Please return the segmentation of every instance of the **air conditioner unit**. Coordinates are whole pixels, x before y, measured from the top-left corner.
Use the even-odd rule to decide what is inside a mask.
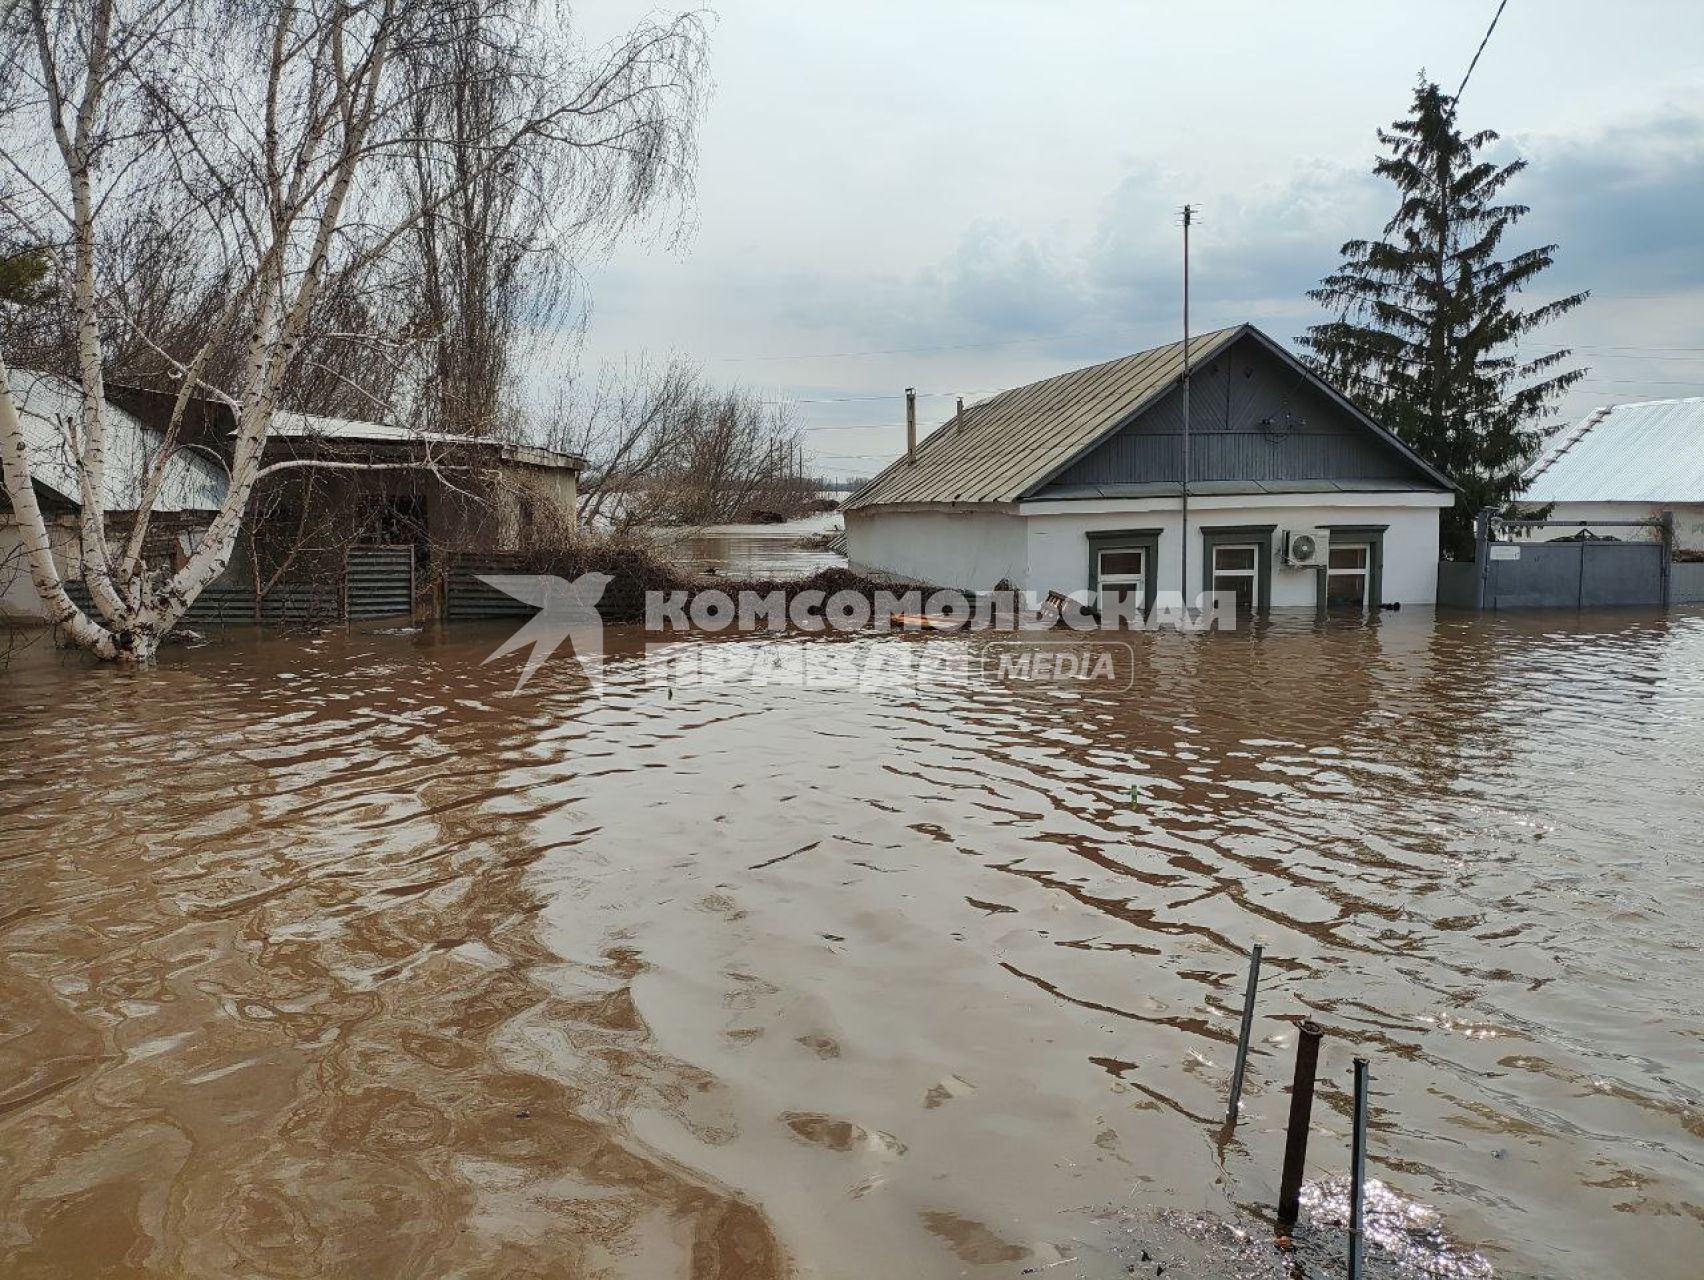
[[[1329,531],[1322,529],[1298,529],[1285,531],[1282,544],[1282,561],[1286,567],[1316,567],[1326,563],[1329,544]]]

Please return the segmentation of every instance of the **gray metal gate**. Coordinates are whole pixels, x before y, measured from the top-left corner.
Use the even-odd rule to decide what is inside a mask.
[[[523,559],[515,554],[492,553],[457,557],[448,574],[444,616],[451,621],[525,620],[538,611],[536,607],[496,589],[480,580],[481,574],[513,574],[527,572]]]
[[[410,545],[358,546],[349,549],[345,577],[345,615],[350,621],[412,615],[414,598],[414,548]]]
[[[1594,522],[1589,531],[1614,530],[1612,536],[1582,537],[1543,542],[1530,535],[1563,526],[1539,520],[1508,521],[1482,516],[1478,546],[1478,607],[1485,609],[1662,606],[1669,602],[1669,576],[1672,540],[1668,521]]]
[[[190,606],[182,620],[187,624],[252,625],[258,621],[270,624],[318,624],[340,620],[340,600],[335,584],[290,583],[277,586],[263,598],[259,611],[255,606],[255,594],[252,587],[215,584],[205,589]],[[65,582],[66,590],[74,602],[87,613],[94,615],[94,606],[88,588],[81,580]]]

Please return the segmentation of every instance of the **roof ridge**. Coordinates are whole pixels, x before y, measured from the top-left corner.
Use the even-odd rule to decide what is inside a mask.
[[[1548,450],[1542,455],[1526,479],[1528,485],[1537,480],[1561,458],[1580,443],[1592,430],[1609,416],[1617,406],[1610,405],[1597,408],[1580,421],[1563,430],[1559,435],[1556,447]]]
[[[1179,338],[1145,349],[1067,370],[1023,385],[1028,386],[1037,386],[1056,379],[1100,369],[1126,361],[1145,358],[1181,346],[1184,340]],[[1188,340],[1192,348],[1211,339],[1215,339],[1249,326],[1244,322],[1232,325],[1191,334]]]
[[[954,428],[955,415],[949,415],[918,439],[914,459],[903,452],[872,476],[871,480],[844,500],[842,509],[855,509],[866,504],[867,499],[891,479],[926,467],[954,441],[983,434],[989,421],[1004,422],[1014,405],[1039,393],[1045,396],[1049,387],[1093,376],[1120,365],[1137,365],[1176,353],[1184,341],[1180,339],[1098,362],[1063,371],[1008,388],[964,408],[963,431]],[[1223,345],[1226,339],[1255,328],[1248,322],[1239,323],[1190,335],[1189,348],[1196,356]],[[887,501],[904,501],[897,497]]]
[[[1704,401],[1704,395],[1692,396],[1655,398],[1646,400],[1620,402],[1604,407],[1611,411],[1619,409],[1650,407],[1648,406],[1694,403]]]
[[[1182,345],[1183,339],[1179,339],[1105,360],[1076,367],[1004,389],[965,408],[965,414],[981,409],[1011,395],[1041,387],[1058,380],[1108,368],[1121,363],[1149,358],[1161,352],[1169,351]],[[1216,340],[1234,332],[1251,326],[1244,322],[1190,335],[1189,342],[1192,349],[1209,340]],[[927,438],[933,438],[939,429],[953,422],[956,414],[947,416]]]

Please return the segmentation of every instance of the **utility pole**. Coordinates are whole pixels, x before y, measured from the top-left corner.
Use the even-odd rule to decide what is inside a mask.
[[[1183,294],[1182,317],[1183,339],[1182,370],[1182,476],[1180,486],[1181,535],[1180,540],[1180,586],[1187,609],[1189,586],[1189,484],[1191,459],[1190,452],[1190,333],[1189,244],[1194,212],[1193,206],[1186,204],[1182,209],[1183,243]]]

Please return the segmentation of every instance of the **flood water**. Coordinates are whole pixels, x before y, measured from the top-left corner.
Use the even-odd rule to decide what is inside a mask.
[[[816,539],[839,532],[844,527],[841,514],[835,510],[777,524],[728,524],[687,531],[655,530],[671,559],[685,567],[735,578],[804,577],[820,569],[846,565],[846,555],[814,545]]]
[[[1250,1234],[1169,1275],[1265,1274],[1298,1016],[1327,1028],[1309,1164],[1311,1275],[1331,1274],[1342,1234],[1322,1219],[1347,1169],[1349,1060],[1367,1056],[1375,1079],[1369,1170],[1392,1220],[1435,1215],[1435,1274],[1696,1276],[1704,1229],[1704,615],[1458,617],[1406,610],[1369,626],[1278,620],[1251,634],[1131,636],[1131,689],[973,680],[891,688],[670,684],[631,633],[611,634],[602,698],[560,657],[515,694],[515,660],[483,665],[502,629],[261,639],[240,631],[132,674],[30,648],[0,680],[0,1273],[33,1276],[1107,1277],[1180,1253],[1188,1221]],[[1268,956],[1241,1126],[1220,1133],[1248,945]],[[773,651],[981,644],[977,636],[708,641]],[[1373,1275],[1424,1275],[1425,1254],[1394,1270],[1375,1246]]]

